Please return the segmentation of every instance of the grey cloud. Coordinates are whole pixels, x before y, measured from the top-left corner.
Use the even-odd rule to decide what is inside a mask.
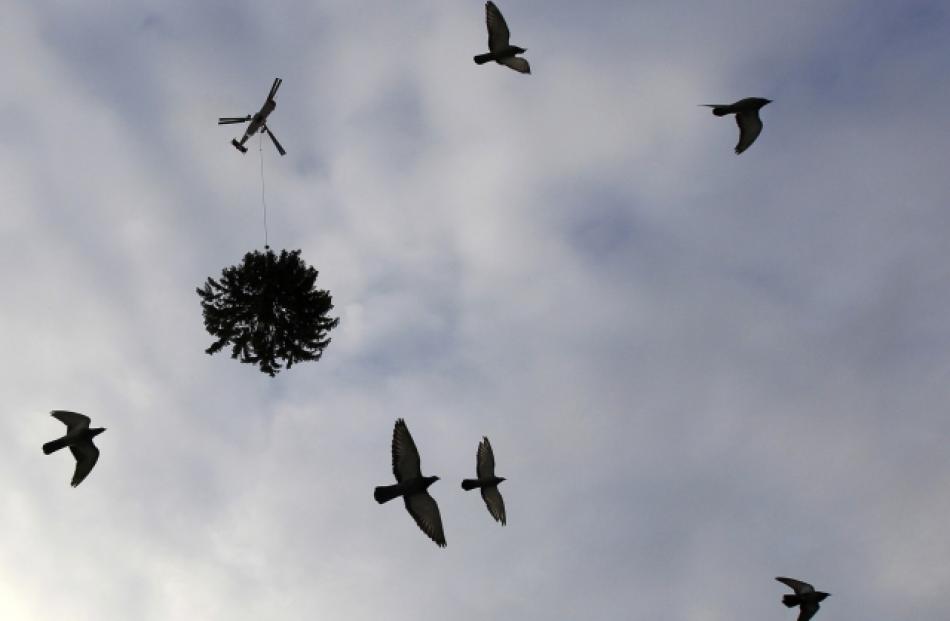
[[[859,2],[602,4],[595,10],[564,2],[500,6],[532,53],[532,79],[506,71],[478,72],[469,55],[484,44],[481,3],[391,3],[235,3],[12,8],[6,13],[0,108],[15,116],[0,138],[5,342],[5,453],[0,617],[38,619],[296,619],[302,614],[339,619],[418,618],[419,610],[394,611],[386,602],[424,596],[432,618],[776,618],[783,613],[773,575],[802,575],[835,594],[820,614],[905,620],[946,617],[947,417],[947,249],[946,12],[939,2],[900,3],[871,12]],[[257,149],[241,157],[213,121],[221,114],[241,113],[278,74],[285,81],[273,122],[289,152],[286,163],[265,155],[273,246],[302,248],[343,317],[324,359],[271,382],[227,359],[206,357],[195,285],[262,243]],[[469,476],[471,441],[487,434],[503,459],[508,526],[499,529],[458,490],[437,495],[451,548],[438,551],[406,520],[380,514],[367,493],[388,468],[388,424],[405,416],[439,484]],[[95,474],[76,491],[62,485],[62,464],[44,463],[45,411],[66,406],[93,413],[108,428]],[[695,104],[748,93],[775,99],[752,158],[712,158],[735,138],[733,125],[715,126]],[[162,449],[154,436],[178,433],[179,442]],[[73,576],[50,591],[49,575]]]

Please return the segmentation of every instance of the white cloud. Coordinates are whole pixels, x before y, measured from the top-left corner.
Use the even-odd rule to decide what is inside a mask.
[[[469,60],[485,46],[481,3],[135,3],[124,7],[10,7],[3,19],[0,161],[5,396],[0,615],[4,619],[486,618],[780,618],[781,573],[808,579],[833,593],[821,615],[936,619],[950,611],[940,563],[950,549],[938,526],[946,521],[946,369],[950,369],[945,205],[946,11],[936,2],[897,3],[878,14],[855,2],[603,4],[531,3],[501,5],[535,72],[531,77]],[[282,159],[264,144],[271,245],[304,250],[342,318],[323,360],[268,377],[221,354],[209,358],[195,287],[263,243],[257,144],[243,157],[227,145],[236,129],[215,127],[215,116],[251,113],[276,75],[284,78],[272,126],[290,154]],[[389,435],[396,417],[408,420],[443,513],[449,547],[440,551],[419,532],[399,502],[376,506],[371,487],[390,481]],[[103,426],[101,463],[79,489],[69,489],[70,456],[39,451],[62,427],[45,413],[54,407],[82,410]],[[460,491],[482,434],[493,440],[510,519],[505,529],[493,523],[477,494]],[[695,105],[750,95],[772,97],[761,139],[742,157],[732,156],[736,127]]]

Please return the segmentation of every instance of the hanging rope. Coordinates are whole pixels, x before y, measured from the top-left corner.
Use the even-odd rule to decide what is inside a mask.
[[[265,250],[269,249],[268,231],[267,222],[267,207],[265,195],[264,167],[263,150],[263,139],[264,131],[259,131],[260,172],[262,189],[261,193],[263,212],[263,220],[265,240]]]

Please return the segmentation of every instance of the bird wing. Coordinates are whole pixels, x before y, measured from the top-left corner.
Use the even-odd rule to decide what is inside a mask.
[[[494,476],[495,461],[492,448],[487,437],[483,437],[483,439],[480,443],[477,450],[476,467],[476,474],[478,479],[486,479]]]
[[[67,426],[67,433],[71,433],[78,429],[88,428],[91,421],[89,417],[75,412],[58,410],[51,411],[51,415],[63,423]]]
[[[503,499],[496,485],[481,487],[481,494],[489,512],[495,520],[500,522],[502,525],[506,525],[506,513]]]
[[[508,58],[499,59],[498,62],[524,74],[531,74],[530,66],[527,60],[521,57],[506,57]]]
[[[813,603],[804,603],[800,605],[800,613],[797,621],[808,621],[816,614],[819,609],[820,605],[817,602]]]
[[[99,457],[99,451],[90,439],[89,441],[77,443],[69,447],[77,463],[71,483],[72,488],[78,486],[88,475],[95,465]]]
[[[428,492],[423,492],[407,495],[404,499],[406,508],[421,530],[440,547],[445,547],[446,543],[439,509],[437,503]]]
[[[408,479],[421,477],[420,456],[404,420],[400,418],[395,422],[392,441],[392,463],[394,476],[399,483]]]
[[[505,20],[500,11],[494,3],[490,0],[485,4],[486,12],[486,19],[489,38],[488,43],[489,50],[493,52],[504,50],[509,46],[510,32]]]
[[[747,111],[736,113],[736,121],[740,131],[740,137],[735,149],[736,154],[740,154],[744,151],[754,142],[761,132],[763,125],[757,111]]]
[[[784,584],[793,589],[796,594],[801,594],[814,592],[814,588],[811,584],[798,580],[785,577],[776,577],[776,580]]]

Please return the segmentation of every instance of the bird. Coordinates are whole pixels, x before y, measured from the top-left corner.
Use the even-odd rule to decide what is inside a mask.
[[[61,410],[53,410],[51,415],[66,425],[67,429],[66,435],[58,439],[45,443],[42,448],[44,453],[48,455],[63,448],[68,446],[76,461],[76,466],[71,483],[71,487],[77,487],[89,474],[97,462],[100,452],[93,442],[93,438],[106,430],[105,428],[93,428],[89,426],[91,421],[89,417],[79,413]]]
[[[712,113],[717,116],[723,116],[729,114],[735,114],[740,133],[740,137],[734,151],[738,155],[745,151],[758,137],[763,127],[759,114],[760,109],[773,101],[763,98],[752,97],[742,99],[732,104],[702,104],[712,108]]]
[[[476,473],[477,479],[464,479],[461,484],[462,488],[467,491],[477,488],[481,488],[481,495],[492,517],[504,526],[506,522],[506,513],[503,499],[498,489],[498,484],[507,479],[495,475],[495,462],[492,448],[487,437],[483,437],[477,448],[476,461]]]
[[[446,547],[446,542],[439,507],[427,490],[433,483],[439,480],[439,476],[425,476],[421,475],[420,456],[405,421],[401,418],[395,422],[392,440],[392,467],[397,483],[393,485],[377,486],[374,491],[374,497],[377,502],[382,504],[402,495],[407,510],[422,531],[440,547]]]
[[[510,32],[505,20],[497,6],[490,0],[485,4],[488,35],[488,42],[489,52],[474,56],[475,63],[480,65],[493,60],[499,64],[505,65],[516,71],[526,74],[531,74],[530,65],[526,59],[517,57],[518,54],[522,54],[528,50],[510,44]]]
[[[800,606],[800,613],[797,621],[807,621],[813,617],[820,608],[819,603],[831,594],[828,593],[816,591],[812,585],[805,582],[794,579],[783,577],[776,577],[776,580],[784,584],[793,589],[794,594],[787,594],[783,596],[782,602],[785,606],[791,608],[796,606]]]

